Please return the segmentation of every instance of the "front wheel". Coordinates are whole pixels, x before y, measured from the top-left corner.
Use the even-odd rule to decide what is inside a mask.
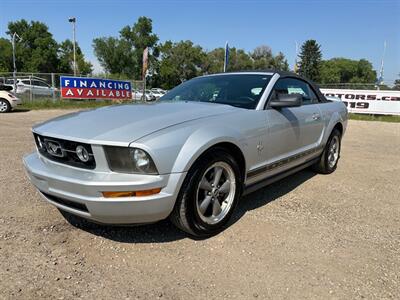
[[[9,102],[8,101],[4,99],[0,99],[0,113],[5,113],[10,111],[11,110],[11,106]]]
[[[334,129],[331,134],[319,161],[312,168],[319,173],[325,174],[329,174],[335,171],[340,157],[341,143],[341,135],[340,130]]]
[[[233,156],[221,149],[216,149],[201,157],[189,171],[183,184],[173,211],[170,217],[172,222],[181,229],[195,236],[201,236],[206,237],[222,231],[229,220],[240,197],[242,183],[241,182],[240,170],[238,165]]]

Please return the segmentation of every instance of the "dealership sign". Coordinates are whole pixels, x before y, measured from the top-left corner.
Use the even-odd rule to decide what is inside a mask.
[[[355,113],[378,114],[396,115],[400,115],[400,91],[365,90],[337,89],[321,89],[321,92],[326,96],[332,96],[340,98],[346,105],[349,112]]]
[[[103,79],[80,77],[69,77],[63,76],[60,78],[61,96],[62,98],[79,99],[100,99],[98,98],[107,99],[131,99],[131,83],[128,81],[123,81]]]

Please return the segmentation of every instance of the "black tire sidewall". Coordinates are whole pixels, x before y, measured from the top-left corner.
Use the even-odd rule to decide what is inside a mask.
[[[241,183],[240,169],[233,157],[227,152],[220,150],[215,150],[206,155],[197,163],[193,167],[193,172],[189,172],[190,178],[186,189],[183,195],[184,199],[182,200],[186,201],[186,217],[188,224],[193,232],[197,235],[208,235],[217,233],[225,228],[234,211],[240,197],[242,182]],[[197,210],[196,202],[197,200],[197,187],[203,175],[210,166],[215,163],[220,161],[229,164],[235,174],[236,186],[235,196],[230,210],[222,220],[216,224],[207,224],[201,219]]]
[[[324,162],[325,168],[327,173],[331,173],[335,171],[337,167],[338,163],[340,159],[341,147],[341,133],[336,128],[332,133],[329,139],[324,152]],[[332,167],[329,166],[328,158],[329,156],[329,151],[330,145],[332,141],[335,136],[337,136],[339,141],[339,156],[334,166]]]

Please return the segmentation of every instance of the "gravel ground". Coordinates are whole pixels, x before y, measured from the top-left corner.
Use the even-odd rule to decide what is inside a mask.
[[[330,175],[317,175],[310,171],[304,171],[243,198],[239,206],[232,225],[220,235],[204,240],[194,240],[177,230],[167,221],[141,227],[105,227],[74,219],[65,220],[57,209],[43,201],[24,175],[21,157],[34,148],[30,128],[34,123],[62,114],[67,111],[31,111],[0,114],[0,121],[0,299],[68,299],[80,297],[88,299],[155,299],[216,299],[221,298],[258,299],[398,299],[400,294],[400,123],[350,121],[343,143],[342,156],[337,171]]]

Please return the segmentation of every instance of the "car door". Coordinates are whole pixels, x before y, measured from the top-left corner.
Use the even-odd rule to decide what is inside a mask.
[[[31,80],[27,79],[23,79],[25,80],[20,80],[17,84],[17,89],[18,93],[30,93],[32,89]]]
[[[312,154],[313,150],[318,148],[320,144],[323,132],[323,123],[319,106],[318,105],[318,100],[311,86],[306,82],[297,78],[291,77],[279,78],[270,95],[269,100],[279,101],[279,95],[286,94],[300,94],[302,97],[302,105],[297,107],[271,108],[267,106],[266,111],[266,119],[268,131],[267,138],[266,160],[270,165],[279,162],[280,171],[292,167],[296,164],[296,160],[300,163],[304,161],[303,158]]]
[[[38,85],[40,89],[42,95],[44,95],[48,96],[52,95],[52,91],[50,85],[49,86],[46,82],[40,81],[38,81]]]
[[[32,82],[33,86],[34,94],[39,95],[48,95],[48,88],[44,82],[37,80],[33,80]]]
[[[38,81],[36,80],[31,80],[31,90],[33,95],[41,95],[43,92],[41,87],[40,86]]]

